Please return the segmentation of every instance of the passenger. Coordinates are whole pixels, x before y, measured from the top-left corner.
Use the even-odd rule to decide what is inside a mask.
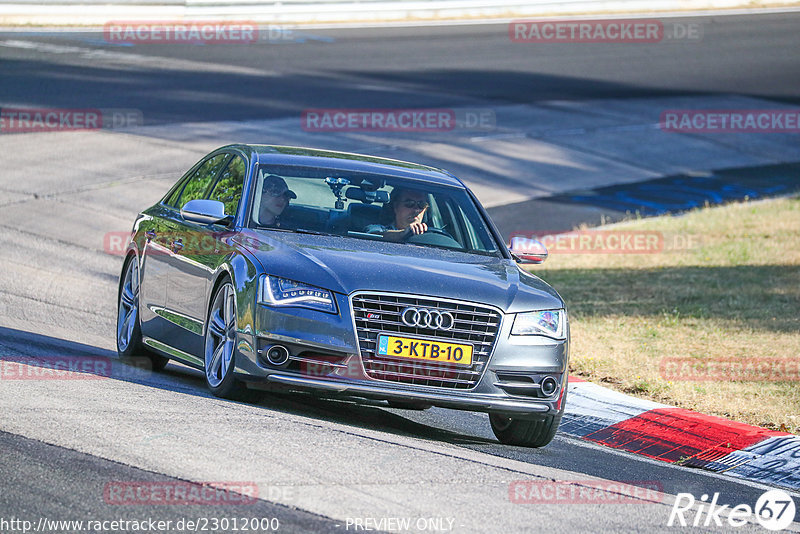
[[[284,179],[276,175],[269,175],[264,178],[262,186],[262,191],[258,217],[258,223],[263,226],[269,226],[280,227],[280,217],[288,205],[291,199],[296,199],[297,195],[289,189]]]
[[[413,235],[419,235],[427,231],[428,227],[422,220],[428,205],[425,192],[404,187],[395,187],[392,192],[390,201],[386,206],[392,220],[387,224],[373,224],[366,227],[365,232],[370,233],[382,234],[385,239],[392,241],[401,241]]]

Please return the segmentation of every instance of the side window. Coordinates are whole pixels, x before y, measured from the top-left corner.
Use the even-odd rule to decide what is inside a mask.
[[[469,248],[469,245],[463,236],[462,229],[462,225],[458,224],[461,215],[460,208],[449,199],[448,199],[440,204],[441,222],[440,227],[445,230],[457,241],[465,248]],[[459,210],[459,216],[456,215],[456,210]]]
[[[181,207],[191,200],[200,199],[204,198],[204,194],[219,172],[222,167],[228,159],[229,154],[220,154],[209,159],[198,168],[186,182],[180,194],[179,199],[173,200],[176,195],[172,195],[170,199],[169,205],[177,208]]]
[[[182,180],[179,184],[172,192],[169,196],[164,202],[167,206],[176,207],[178,199],[183,188],[185,184],[186,180]]]
[[[242,195],[244,180],[246,172],[246,165],[244,160],[239,156],[234,156],[233,160],[229,164],[214,187],[210,195],[209,199],[223,202],[225,206],[225,213],[228,215],[235,215],[240,200]]]
[[[474,228],[470,220],[465,215],[463,218],[465,225],[467,234],[469,238],[470,248],[475,249],[482,249],[483,247],[478,238]]]
[[[478,217],[477,212],[467,214],[459,205],[460,217],[464,225],[470,248],[477,251],[492,252],[496,250],[493,239],[487,228],[482,225],[479,221],[474,221],[471,217]]]

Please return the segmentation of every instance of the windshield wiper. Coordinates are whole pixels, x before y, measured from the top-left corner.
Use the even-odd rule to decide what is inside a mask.
[[[294,232],[303,234],[316,235],[324,236],[328,236],[343,237],[339,234],[336,234],[327,232],[323,232],[312,230],[301,228],[296,228]]]
[[[293,233],[296,231],[295,230],[287,228],[283,228],[270,226],[259,226],[256,228],[261,229],[274,231],[285,232]]]
[[[286,228],[267,226],[262,226],[258,228],[274,231],[293,233],[307,234],[312,235],[337,235],[301,228]]]

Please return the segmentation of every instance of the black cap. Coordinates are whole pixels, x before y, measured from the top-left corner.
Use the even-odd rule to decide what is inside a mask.
[[[263,181],[263,191],[268,192],[274,196],[279,196],[284,195],[291,199],[296,199],[297,195],[289,189],[285,180],[281,177],[276,175],[270,174],[265,177]]]

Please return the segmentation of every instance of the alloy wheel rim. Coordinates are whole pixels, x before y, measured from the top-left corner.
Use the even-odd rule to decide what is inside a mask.
[[[124,352],[128,347],[131,341],[138,316],[139,288],[138,266],[136,258],[132,258],[128,265],[120,294],[118,313],[117,336],[118,346],[119,350]]]
[[[235,328],[234,293],[231,285],[227,282],[217,294],[212,305],[206,337],[205,350],[205,370],[208,383],[211,387],[218,387],[229,373],[233,355],[235,336]]]

